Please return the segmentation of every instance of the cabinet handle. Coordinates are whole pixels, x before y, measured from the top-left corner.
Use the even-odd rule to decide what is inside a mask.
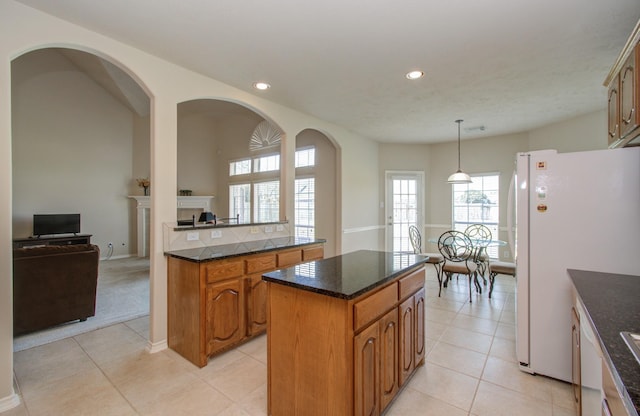
[[[622,119],[623,123],[627,125],[630,124],[633,118],[633,115],[635,111],[635,108],[632,108],[627,119]]]

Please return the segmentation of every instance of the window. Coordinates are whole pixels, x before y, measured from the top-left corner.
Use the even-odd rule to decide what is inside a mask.
[[[255,196],[254,201],[254,222],[275,222],[279,221],[279,185],[280,185],[279,181],[256,182],[254,185],[254,192]]]
[[[295,236],[300,237],[315,238],[315,177],[295,179]]]
[[[280,164],[279,166],[280,158],[280,154],[274,154],[276,155],[263,156],[253,159],[254,166],[253,167],[253,172],[265,172],[276,171],[280,169]]]
[[[315,166],[315,147],[310,147],[306,148],[297,149],[295,153],[295,168],[308,167]]]
[[[244,160],[234,161],[230,162],[229,167],[230,165],[229,175],[232,176],[238,175],[247,174],[251,172],[251,159],[246,159]]]
[[[280,154],[269,154],[252,158],[233,161],[229,162],[229,176],[247,175],[242,177],[243,183],[229,184],[229,217],[239,216],[239,223],[262,222],[279,222],[279,179],[274,179],[279,177],[280,163]]]
[[[467,227],[472,224],[482,224],[488,227],[491,231],[492,235],[492,239],[498,239],[499,211],[499,175],[495,174],[482,175],[472,176],[472,183],[466,184],[453,184],[453,217],[454,229],[458,231],[464,232]],[[491,258],[498,258],[498,247],[488,247],[487,252]]]
[[[250,208],[251,204],[250,193],[251,184],[235,184],[229,186],[229,216],[232,217],[239,215],[238,224],[251,222],[250,219]]]
[[[294,220],[295,236],[300,237],[315,238],[315,177],[314,173],[315,161],[315,146],[298,148],[295,153],[295,161],[296,173],[294,199]]]

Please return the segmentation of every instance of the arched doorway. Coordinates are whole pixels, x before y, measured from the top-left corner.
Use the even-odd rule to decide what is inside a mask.
[[[126,196],[142,192],[134,178],[149,177],[150,98],[135,80],[114,64],[91,53],[69,48],[44,48],[28,52],[12,60],[12,162],[13,192],[11,197],[13,209],[12,234],[14,238],[31,236],[33,214],[54,213],[81,213],[81,233],[92,234],[91,242],[100,248],[102,260],[127,258],[136,255],[135,207]],[[111,323],[133,315],[123,313],[130,297],[118,296],[119,311],[98,302],[96,309],[96,318],[108,308],[113,316],[104,322]],[[147,258],[145,264],[136,264],[138,274],[146,272],[141,295],[143,304],[136,304],[136,310],[149,314],[149,266]],[[121,293],[132,294],[131,287]],[[132,284],[121,278],[120,284]]]

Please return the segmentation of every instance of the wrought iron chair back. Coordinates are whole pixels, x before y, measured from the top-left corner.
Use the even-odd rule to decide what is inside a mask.
[[[415,226],[410,224],[409,229],[409,234],[410,240],[414,253],[415,254],[419,254],[422,252],[421,239],[421,235],[419,229]]]
[[[484,247],[491,243],[492,238],[492,234],[489,228],[482,224],[470,224],[466,229],[464,233],[472,240],[476,240],[477,241]]]
[[[438,238],[438,248],[440,252],[445,258],[447,260],[453,262],[463,262],[469,259],[473,254],[473,245],[468,236],[461,232],[451,230],[444,233]]]
[[[478,265],[480,269],[480,273],[486,285],[485,271],[487,270],[489,263],[489,258],[486,249],[492,241],[492,234],[490,229],[486,226],[482,224],[471,224],[466,229],[464,233],[471,239],[475,247],[474,260]]]
[[[446,277],[443,281],[443,286],[446,287],[454,274],[463,274],[468,276],[469,286],[469,301],[472,302],[472,283],[480,294],[482,291],[477,279],[477,270],[478,266],[473,258],[474,254],[474,247],[472,242],[468,236],[461,232],[453,230],[449,230],[442,234],[438,240],[438,249],[445,259],[442,270]]]

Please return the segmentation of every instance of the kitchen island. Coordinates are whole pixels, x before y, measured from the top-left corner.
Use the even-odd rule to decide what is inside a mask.
[[[306,263],[262,275],[268,286],[267,333],[268,375],[268,414],[276,416],[298,415],[313,416],[378,415],[384,411],[417,368],[424,363],[425,346],[424,319],[424,301],[425,263],[429,257],[414,254],[367,251],[356,252]]]
[[[168,341],[169,347],[199,367],[204,367],[211,356],[221,353],[265,332],[267,309],[267,285],[262,279],[262,273],[321,258],[324,252],[323,245],[326,240],[302,238],[292,236],[180,250],[165,252],[168,264]]]

